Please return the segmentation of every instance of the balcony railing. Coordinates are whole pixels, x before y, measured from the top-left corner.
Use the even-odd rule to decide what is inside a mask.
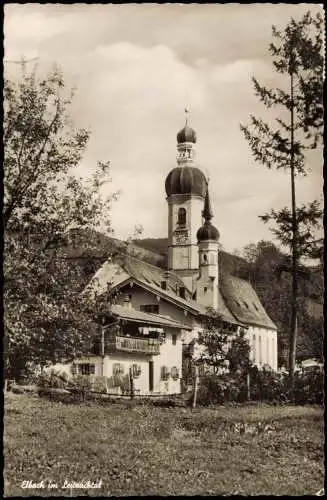
[[[132,352],[137,352],[156,355],[160,354],[160,341],[156,339],[144,339],[128,337],[116,336],[116,340],[115,344],[116,350]]]

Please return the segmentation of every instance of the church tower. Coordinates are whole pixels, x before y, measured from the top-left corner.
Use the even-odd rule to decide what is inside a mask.
[[[181,277],[189,290],[194,291],[194,283],[199,271],[197,239],[197,230],[202,223],[202,210],[207,188],[207,182],[205,176],[200,169],[195,166],[196,152],[195,146],[196,142],[196,132],[188,126],[187,117],[184,128],[177,133],[177,166],[168,174],[165,184],[168,206],[168,270],[174,270]]]
[[[216,310],[218,306],[218,251],[219,231],[210,223],[213,216],[210,202],[208,185],[206,194],[203,212],[204,223],[197,232],[200,274],[197,281],[196,292],[196,301],[205,306],[213,308]]]

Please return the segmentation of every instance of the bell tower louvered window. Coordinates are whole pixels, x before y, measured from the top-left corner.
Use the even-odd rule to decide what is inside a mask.
[[[186,209],[184,208],[179,208],[178,213],[178,226],[181,227],[185,227],[186,225],[186,220],[187,216]]]

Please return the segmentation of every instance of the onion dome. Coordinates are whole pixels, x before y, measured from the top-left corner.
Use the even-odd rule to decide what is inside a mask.
[[[177,143],[179,144],[188,142],[191,143],[196,143],[196,132],[190,127],[186,124],[183,129],[180,130],[177,134]]]
[[[205,221],[205,222],[201,228],[197,231],[197,238],[198,242],[205,241],[209,240],[218,241],[220,236],[218,229],[214,226],[212,225],[210,221]]]
[[[167,196],[175,194],[187,194],[196,195],[200,196],[204,198],[206,194],[207,188],[207,181],[205,176],[200,169],[190,166],[183,166],[181,167],[175,167],[168,175],[165,182],[165,187]]]
[[[213,214],[210,201],[208,187],[207,188],[205,198],[204,208],[202,213],[205,220],[203,225],[197,232],[197,238],[198,242],[205,241],[209,240],[218,241],[220,236],[218,229],[214,226],[210,222],[213,217]]]

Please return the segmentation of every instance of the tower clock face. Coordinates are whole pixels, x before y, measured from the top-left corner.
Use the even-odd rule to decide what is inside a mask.
[[[187,244],[188,242],[188,231],[186,230],[175,230],[174,233],[175,240],[175,244]]]

